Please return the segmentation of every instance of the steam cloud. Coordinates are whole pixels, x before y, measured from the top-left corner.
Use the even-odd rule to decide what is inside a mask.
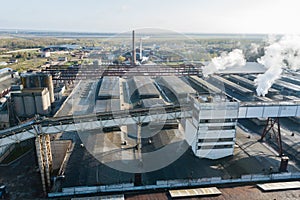
[[[250,48],[250,53],[254,54],[258,54],[258,50],[260,46],[261,45],[259,45],[255,43],[251,43]]]
[[[221,56],[213,58],[211,62],[206,66],[203,69],[203,73],[204,77],[207,77],[209,75],[214,74],[214,73],[227,68],[230,67],[240,67],[245,65],[246,63],[242,50],[236,49],[233,50],[233,51],[229,53],[225,52],[222,53]]]
[[[268,92],[269,89],[277,79],[279,79],[284,69],[288,69],[295,70],[300,69],[300,36],[284,36],[278,41],[276,41],[272,44],[266,47],[265,48],[265,55],[258,60],[258,62],[265,66],[267,70],[264,74],[260,74],[255,80],[257,87],[256,91],[258,96],[265,96]]]

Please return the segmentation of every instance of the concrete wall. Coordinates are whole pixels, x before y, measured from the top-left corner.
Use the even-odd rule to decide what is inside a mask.
[[[5,147],[0,147],[0,164],[10,153],[10,152],[14,150],[15,146],[14,143],[13,145],[3,146]]]
[[[9,127],[10,127],[9,118],[8,111],[1,111],[0,114],[0,130],[5,129]]]
[[[71,147],[72,141],[70,140],[54,140],[56,141],[51,141],[51,149],[53,161],[53,170],[61,169],[60,168],[63,162],[66,155],[67,150]]]
[[[39,89],[28,90],[24,90],[20,93],[12,93],[12,97],[14,104],[14,108],[17,116],[20,117],[31,117],[35,115],[36,114],[44,115],[48,115],[51,111],[51,106],[50,93],[49,93],[47,88],[41,89],[43,88],[39,88]]]
[[[85,186],[77,187],[63,188],[61,192],[48,193],[48,197],[58,197],[75,195],[82,194],[89,194],[103,192],[113,192],[136,191],[148,190],[163,189],[169,189],[194,186],[219,185],[231,183],[249,183],[253,182],[255,183],[263,181],[271,181],[300,179],[300,172],[295,173],[285,173],[265,175],[260,174],[256,174],[244,175],[237,179],[223,179],[220,177],[215,177],[196,179],[191,179],[169,180],[160,180],[156,181],[156,185],[134,186],[133,183],[127,183],[111,185],[97,186]]]

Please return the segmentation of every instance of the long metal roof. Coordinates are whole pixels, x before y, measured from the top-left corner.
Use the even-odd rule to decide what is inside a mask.
[[[211,93],[222,93],[222,90],[221,90],[208,82],[196,76],[190,76],[190,80],[192,80],[195,84],[199,85],[204,89]]]
[[[160,95],[160,93],[153,83],[153,81],[150,77],[142,76],[136,76],[133,78],[135,85],[135,86],[137,90],[140,97],[141,98],[158,98]]]
[[[230,74],[229,79],[239,83],[249,89],[255,90],[256,88],[254,81],[248,79],[240,76],[238,75],[231,75]],[[268,92],[274,94],[278,94],[279,92],[278,90],[271,88],[270,88]]]
[[[189,94],[195,94],[196,92],[192,87],[183,81],[179,78],[175,76],[163,76],[165,77],[161,77],[161,79],[165,85],[169,89],[176,95],[179,96]]]
[[[119,78],[117,77],[110,77],[107,76],[103,77],[99,91],[98,96],[99,99],[105,99],[118,98],[120,97],[120,93]]]
[[[237,83],[230,82],[232,81],[226,80],[226,79],[216,75],[212,76],[212,78],[213,78],[221,82],[222,82],[227,86],[242,94],[249,95],[253,95],[254,93],[254,92],[246,88],[236,84]]]

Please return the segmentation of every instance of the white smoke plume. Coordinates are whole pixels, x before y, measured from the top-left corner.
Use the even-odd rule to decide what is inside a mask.
[[[251,43],[250,46],[250,53],[254,54],[258,54],[258,50],[260,46],[261,45],[259,45],[255,43]]]
[[[294,70],[300,69],[300,36],[284,36],[278,41],[266,47],[265,48],[265,55],[258,60],[258,62],[265,66],[267,70],[264,74],[260,74],[255,80],[257,87],[256,91],[258,96],[265,96],[268,92],[268,91],[277,79],[279,79],[284,69],[288,68]]]
[[[142,40],[146,40],[150,39],[150,36],[146,36],[141,38]]]
[[[203,73],[204,77],[206,77],[219,71],[225,69],[229,67],[237,67],[244,66],[246,63],[242,50],[236,49],[233,50],[233,51],[229,53],[225,52],[222,53],[221,56],[213,58],[211,62],[206,66],[203,69]]]
[[[143,56],[141,62],[142,63],[148,62],[149,58],[150,57],[147,57]]]

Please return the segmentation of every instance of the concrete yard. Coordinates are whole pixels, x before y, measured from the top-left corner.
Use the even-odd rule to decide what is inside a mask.
[[[277,172],[280,164],[280,158],[276,156],[276,153],[267,144],[258,142],[259,136],[252,135],[248,139],[248,133],[238,127],[237,134],[237,140],[234,155],[232,156],[217,160],[202,159],[195,157],[190,149],[177,160],[175,162],[164,168],[156,171],[142,174],[143,184],[154,184],[158,180],[183,179],[211,177],[219,176],[225,178],[236,178],[246,174],[267,174]],[[96,159],[84,148],[80,147],[80,138],[72,134],[73,139],[76,139],[76,144],[65,172],[66,174],[66,178],[62,185],[62,187],[111,184],[126,182],[132,182],[134,179],[134,174],[121,172],[113,169],[101,163]],[[288,171],[293,172],[299,171],[297,166],[291,160],[288,167]]]

